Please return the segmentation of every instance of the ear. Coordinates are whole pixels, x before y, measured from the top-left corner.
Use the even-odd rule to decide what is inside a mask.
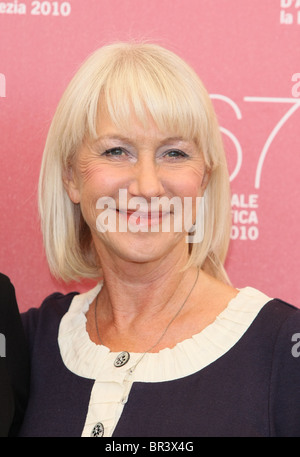
[[[204,174],[202,179],[201,186],[202,193],[204,194],[205,191],[210,179],[211,174],[211,170],[209,168],[205,168]]]
[[[78,179],[74,170],[73,167],[69,166],[68,168],[64,170],[63,175],[63,181],[65,189],[71,201],[76,204],[81,202],[80,201],[80,190],[79,186]]]

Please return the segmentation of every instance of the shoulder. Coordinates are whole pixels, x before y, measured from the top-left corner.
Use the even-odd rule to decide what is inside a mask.
[[[264,303],[264,296],[261,292],[257,291],[257,299],[255,297],[256,293],[252,295],[255,300],[249,301],[250,309],[255,305],[256,300],[258,304],[260,299],[262,304],[258,307],[257,314],[247,332],[247,336],[251,335],[257,342],[257,344],[263,344],[269,346],[270,348],[280,340],[285,348],[288,348],[291,341],[291,336],[296,332],[300,332],[300,309],[278,298],[267,298]],[[255,289],[250,288],[250,292],[255,291]]]
[[[293,335],[300,332],[300,309],[278,298],[271,298],[260,291],[251,287],[246,287],[239,290],[239,294],[232,301],[226,311],[226,318],[228,309],[230,312],[230,318],[235,322],[244,323],[248,324],[242,336],[238,347],[248,351],[250,347],[254,350],[250,353],[256,354],[259,353],[261,358],[269,360],[278,355],[279,351],[283,349],[290,353],[291,349],[291,340]]]
[[[20,319],[18,306],[15,293],[15,289],[9,278],[5,274],[0,273],[0,332],[6,333],[10,328],[12,332],[15,328],[16,322],[18,326]]]
[[[78,294],[77,292],[71,292],[67,294],[64,294],[57,292],[51,294],[45,298],[40,306],[35,308],[31,308],[27,311],[22,314],[22,318],[24,322],[29,322],[27,321],[33,320],[37,321],[46,315],[58,315],[62,316],[68,309],[74,296]]]
[[[300,309],[295,306],[277,298],[269,300],[264,307],[262,311],[266,318],[270,319],[269,324],[278,328],[278,330],[284,328],[297,328],[300,332]]]
[[[288,354],[298,357],[300,356],[300,347],[299,352],[296,356],[293,350],[294,343],[300,340],[300,309],[294,306],[279,299],[273,299],[267,304],[266,309],[266,314],[270,316],[270,324],[277,326],[278,331],[276,337],[276,341],[279,352],[283,352],[287,346],[288,348]]]
[[[0,274],[0,306],[1,314],[7,310],[11,308],[11,303],[15,303],[15,291],[14,287],[9,278],[5,275],[1,273]]]
[[[7,291],[9,292],[14,289],[9,278],[5,275],[1,273],[0,274],[0,286],[1,294],[6,292]]]
[[[272,360],[272,372],[276,379],[284,380],[289,383],[293,378],[297,380],[297,386],[300,382],[300,320],[300,309],[278,298],[274,298],[269,300],[262,308],[245,334],[245,342],[254,350],[253,354],[259,354],[259,359],[268,365],[268,360]],[[275,381],[272,385],[275,386]]]
[[[21,314],[23,324],[28,340],[32,342],[38,332],[42,334],[54,330],[56,331],[62,318],[69,308],[74,297],[79,292],[71,292],[67,294],[63,294],[58,292],[55,292],[44,299],[40,307],[36,308],[32,308]]]

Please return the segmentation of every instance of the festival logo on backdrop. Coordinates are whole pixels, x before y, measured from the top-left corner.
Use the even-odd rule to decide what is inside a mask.
[[[267,97],[245,96],[243,101],[247,103],[255,103],[282,104],[287,107],[284,111],[282,116],[276,123],[267,137],[258,157],[252,183],[254,192],[250,193],[233,193],[231,202],[232,210],[232,223],[231,240],[256,241],[259,236],[259,220],[258,216],[259,200],[259,193],[262,180],[264,164],[273,142],[276,137],[300,107],[300,73],[294,73],[291,78],[292,84],[291,93],[292,97]],[[235,158],[234,165],[230,171],[230,181],[233,182],[240,172],[243,165],[243,151],[239,139],[229,130],[221,126],[220,128],[223,135],[229,138],[232,143],[234,148]],[[242,120],[243,116],[240,108],[235,101],[228,97],[221,95],[211,94],[212,100],[220,100],[229,105],[233,111],[238,120]]]
[[[34,16],[60,16],[65,17],[70,16],[71,12],[71,6],[70,2],[64,1],[63,2],[57,1],[38,1],[36,0],[25,3],[26,2],[20,2],[17,0],[12,1],[14,2],[0,2],[0,14],[15,15],[26,15],[28,14]]]
[[[296,24],[300,25],[300,0],[280,0],[280,24],[285,25],[289,25]]]
[[[2,73],[0,73],[0,98],[5,98],[6,96],[6,78],[4,74]]]

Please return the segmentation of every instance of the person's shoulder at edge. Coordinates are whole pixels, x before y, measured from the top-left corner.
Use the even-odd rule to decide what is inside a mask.
[[[6,298],[13,296],[14,296],[14,287],[10,280],[10,278],[2,273],[0,273],[0,287],[1,299],[5,297]],[[6,304],[6,302],[7,301],[3,300],[3,303]]]
[[[284,358],[284,364],[288,364],[295,361],[295,358],[300,357],[300,308],[276,297],[268,301],[263,307],[261,311],[263,314],[266,325],[273,328],[274,344],[274,351],[273,356],[275,357]],[[299,365],[298,363],[297,369],[299,376],[300,374]],[[291,353],[295,357],[290,357]]]
[[[0,391],[1,415],[0,421],[1,423],[1,436],[16,436],[23,417],[27,402],[29,386],[29,356],[20,316],[17,300],[16,299],[15,288],[9,277],[0,272],[0,332],[5,335],[5,357],[1,357],[1,393]],[[8,392],[11,392],[12,410],[11,420],[9,419],[8,412],[6,408]],[[4,425],[6,430],[5,435],[2,435]]]
[[[240,291],[235,298],[230,303],[234,304],[233,309],[238,312],[241,308],[246,311],[253,312],[257,309],[257,318],[266,325],[273,328],[273,334],[277,341],[282,333],[289,332],[300,333],[300,308],[296,305],[290,303],[281,298],[269,296],[257,288],[251,286],[247,286],[236,290]],[[256,324],[257,319],[253,320]]]
[[[0,331],[5,333],[7,331],[13,332],[17,331],[17,330],[21,332],[21,325],[19,309],[18,304],[16,299],[15,288],[9,277],[2,273],[0,273],[0,317],[1,315],[0,324]]]
[[[286,319],[293,318],[293,317],[296,319],[300,318],[300,308],[295,305],[288,302],[282,299],[278,298],[270,298],[270,300],[266,303],[274,313],[275,314],[279,316],[282,316],[282,320],[285,321]]]
[[[296,306],[286,302],[283,299],[276,298],[268,302],[272,310],[272,315],[274,318],[278,317],[278,319],[281,323],[278,335],[278,342],[283,335],[284,339],[289,341],[292,345],[294,340],[296,342],[295,335],[297,335],[297,340],[300,339],[300,308]],[[300,355],[300,349],[299,351],[299,357]],[[289,336],[291,338],[286,338]]]
[[[262,308],[262,312],[269,314],[270,322],[271,325],[275,325],[279,328],[291,325],[292,326],[299,327],[298,331],[300,331],[300,308],[295,305],[288,302],[280,298],[275,297],[273,298],[269,297],[269,299]]]

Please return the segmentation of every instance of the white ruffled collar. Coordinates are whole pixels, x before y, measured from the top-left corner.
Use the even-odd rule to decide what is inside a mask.
[[[270,300],[268,296],[253,288],[247,287],[240,290],[236,297],[231,300],[228,305],[217,317],[213,323],[209,325],[199,333],[179,343],[171,349],[166,348],[156,353],[149,353],[145,354],[135,370],[134,380],[143,382],[160,382],[180,378],[195,373],[216,360],[233,347],[245,332],[263,306]],[[118,353],[112,352],[106,347],[92,342],[86,330],[86,314],[92,302],[101,289],[103,284],[99,284],[91,290],[74,297],[68,311],[62,318],[59,329],[58,340],[61,356],[66,367],[74,373],[82,377],[93,379],[123,379],[125,371],[129,370],[140,359],[141,354],[131,353],[129,362],[121,368],[114,368],[113,363]]]

